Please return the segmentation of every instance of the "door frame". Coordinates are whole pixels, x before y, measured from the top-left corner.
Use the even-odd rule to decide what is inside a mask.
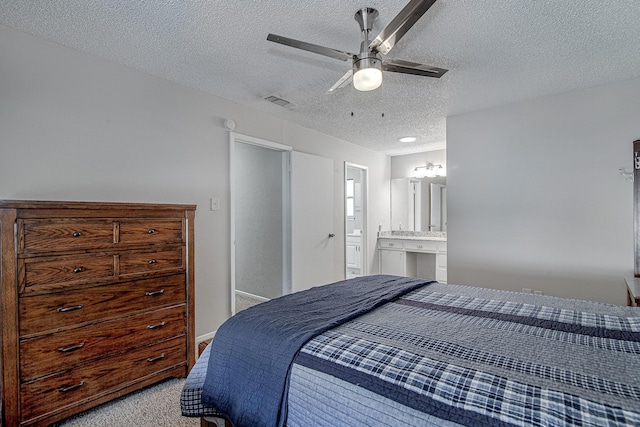
[[[363,187],[361,191],[362,199],[362,214],[363,218],[362,233],[362,255],[361,272],[363,276],[369,275],[368,248],[368,202],[369,180],[369,174],[368,167],[363,165],[358,164],[345,161],[344,168],[343,195],[344,211],[343,215],[344,221],[344,269],[345,279],[346,279],[348,270],[346,257],[347,235],[347,198],[346,189],[347,185],[348,169],[359,169],[363,175],[363,179],[362,181]]]
[[[235,229],[236,225],[236,206],[235,183],[236,164],[235,143],[241,143],[250,144],[277,151],[284,152],[293,152],[292,147],[270,141],[229,131],[229,184],[230,226],[230,290],[231,316],[236,313],[235,305],[236,287],[236,254],[235,247],[236,233]],[[283,212],[285,217],[282,221],[286,221],[288,225],[283,228],[284,251],[289,253],[283,256],[283,292],[288,285],[290,292],[292,271],[291,264],[291,217],[290,184],[289,180],[290,172],[290,157],[286,168],[283,168],[283,186],[286,181],[288,186],[284,193],[288,195],[287,199],[283,201]]]

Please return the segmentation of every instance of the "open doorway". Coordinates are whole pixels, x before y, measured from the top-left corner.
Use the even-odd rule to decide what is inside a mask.
[[[232,314],[255,304],[290,293],[292,288],[291,269],[291,236],[290,165],[291,147],[244,135],[230,133],[230,140],[231,271],[231,304]]]
[[[367,201],[368,171],[367,167],[347,162],[345,162],[345,274],[346,279],[368,275],[367,260]]]

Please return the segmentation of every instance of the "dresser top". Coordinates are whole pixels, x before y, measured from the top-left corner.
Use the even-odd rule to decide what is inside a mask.
[[[146,203],[114,202],[99,202],[77,201],[52,201],[30,200],[0,200],[0,209],[93,209],[91,210],[100,209],[106,210],[111,209],[119,209],[119,210],[148,208],[153,209],[176,210],[195,210],[197,205],[189,204],[168,204]]]

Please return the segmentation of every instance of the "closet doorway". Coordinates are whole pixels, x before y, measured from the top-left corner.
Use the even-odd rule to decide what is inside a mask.
[[[291,182],[290,167],[291,147],[244,135],[230,133],[230,193],[231,215],[231,305],[232,314],[249,306],[290,293],[292,288],[291,267]]]
[[[367,207],[368,167],[346,162],[345,163],[345,183],[344,187],[345,201],[345,275],[346,279],[368,275],[367,260]]]

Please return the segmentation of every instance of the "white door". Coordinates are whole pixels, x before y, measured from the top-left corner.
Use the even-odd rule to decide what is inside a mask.
[[[334,276],[334,249],[335,239],[333,203],[333,159],[292,151],[291,155],[292,171],[291,187],[292,191],[292,291],[299,291],[315,286],[330,283],[339,279]]]
[[[430,200],[430,224],[429,231],[442,231],[442,190],[443,186],[439,184],[430,183],[430,188],[431,193]]]
[[[409,217],[408,230],[413,231],[422,231],[422,227],[421,220],[422,216],[421,209],[422,204],[421,199],[421,182],[417,180],[410,180],[409,185]]]
[[[367,232],[368,228],[367,221],[368,167],[348,162],[345,162],[345,248],[345,277],[348,279],[369,274],[366,261],[367,257]]]
[[[442,191],[441,203],[442,205],[442,216],[441,220],[442,226],[442,231],[447,231],[447,221],[448,223],[447,214],[447,188],[443,186]]]

